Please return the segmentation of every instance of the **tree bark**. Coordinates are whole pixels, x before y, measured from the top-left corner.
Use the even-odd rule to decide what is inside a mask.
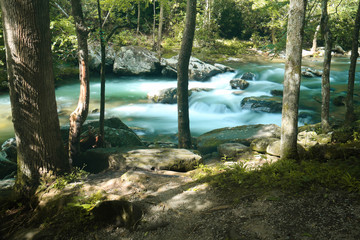
[[[320,23],[316,28],[313,39],[313,43],[312,45],[311,52],[313,55],[316,51],[317,47],[317,39],[318,33],[320,29]]]
[[[301,77],[302,47],[304,27],[304,23],[306,6],[306,0],[290,0],[290,5],[287,34],[286,55],[284,82],[284,91],[282,111],[281,140],[281,158],[287,158],[298,159],[297,144],[297,135],[298,113],[299,97]]]
[[[328,0],[322,0],[322,8],[321,27],[322,35],[324,36],[325,44],[325,50],[323,67],[322,84],[322,100],[321,123],[322,129],[325,133],[330,130],[329,116],[330,98],[330,78],[331,58],[332,38],[328,23],[329,19],[327,8]]]
[[[353,97],[354,93],[354,87],[355,75],[357,59],[359,57],[358,48],[359,33],[360,27],[360,2],[359,0],[359,4],[356,17],[354,30],[353,34],[352,49],[350,60],[349,76],[348,81],[348,87],[346,101],[345,106],[346,104],[346,109],[345,122],[349,124],[350,123],[351,123],[355,120],[354,109]]]
[[[99,147],[103,147],[105,139],[104,127],[105,111],[105,55],[106,51],[105,46],[105,41],[104,37],[101,9],[100,2],[101,1],[97,0],[98,8],[99,28],[99,33],[101,52],[101,63],[100,72],[101,88],[100,93],[101,91],[100,98],[100,109],[99,130],[99,138],[97,144]]]
[[[160,0],[160,13],[159,18],[158,35],[157,44],[157,48],[159,55],[159,59],[161,56],[161,47],[162,37],[163,23],[164,7],[164,0]]]
[[[12,116],[17,144],[17,158],[18,168],[16,182],[16,190],[26,196],[31,196],[39,183],[40,176],[50,171],[57,173],[69,170],[69,165],[66,159],[66,155],[60,132],[55,95],[54,79],[51,50],[49,7],[49,1],[45,0],[34,1],[30,0],[1,0],[1,4],[7,61],[7,70],[9,82]]]
[[[80,141],[81,127],[86,119],[88,114],[89,102],[89,77],[88,54],[88,46],[87,41],[88,31],[85,25],[82,11],[81,0],[71,0],[72,10],[72,14],[74,18],[75,22],[76,31],[78,42],[78,53],[79,69],[80,89],[80,93],[77,107],[74,112],[70,115],[69,147],[69,161],[71,165],[74,159],[80,152]]]
[[[141,5],[140,0],[137,1],[138,8],[137,23],[137,29],[136,33],[139,34],[140,26],[141,9]]]
[[[196,0],[187,0],[186,22],[180,51],[178,64],[177,69],[178,74],[177,85],[178,116],[178,134],[179,148],[191,148],[191,136],[189,122],[189,113],[188,90],[188,74],[189,62],[191,55],[195,29],[196,21]]]

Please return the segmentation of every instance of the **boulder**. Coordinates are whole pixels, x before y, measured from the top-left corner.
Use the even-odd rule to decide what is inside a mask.
[[[250,72],[246,72],[239,78],[246,80],[255,80],[256,75],[254,73]]]
[[[163,148],[141,149],[129,150],[125,148],[111,148],[107,149],[92,149],[87,151],[80,156],[79,161],[75,164],[82,167],[85,163],[85,170],[93,173],[97,173],[107,169],[114,169],[123,170],[127,168],[139,168],[149,170],[168,170],[184,172],[192,170],[201,163],[203,157],[189,150],[185,149]]]
[[[240,143],[225,143],[218,146],[217,150],[220,156],[225,156],[230,158],[234,158],[246,151],[248,151],[249,147],[244,145]]]
[[[324,134],[319,134],[319,135],[314,131],[301,131],[303,132],[299,132],[297,138],[297,143],[305,149],[307,150],[316,145],[322,145],[330,143],[332,139],[332,133]]]
[[[210,64],[204,62],[194,57],[190,57],[189,68],[189,79],[201,81],[205,81],[211,77],[217,74],[225,72],[224,69],[221,69]],[[164,63],[166,66],[163,70],[163,74],[168,77],[172,77],[177,68],[178,60],[178,56],[174,56],[174,57],[168,59],[164,59]]]
[[[230,67],[222,64],[216,63],[213,65],[221,70],[221,71],[226,72],[235,72],[235,69],[234,69]]]
[[[267,151],[267,147],[274,142],[278,141],[280,139],[276,138],[258,138],[252,141],[250,146],[253,151],[261,152],[262,153],[266,153]]]
[[[345,54],[346,53],[342,47],[338,45],[336,45],[332,50],[333,52],[341,54]]]
[[[233,79],[230,81],[230,85],[232,89],[239,89],[243,90],[246,89],[249,85],[249,84],[246,80],[242,79]]]
[[[1,151],[6,159],[15,163],[17,162],[17,148],[16,139],[14,138],[10,138],[3,143],[1,147]]]
[[[273,89],[275,90],[271,90],[270,93],[272,96],[277,96],[282,97],[283,95],[283,90],[279,90]]]
[[[345,106],[346,97],[344,96],[338,96],[334,98],[332,102],[335,106]]]
[[[218,146],[224,143],[241,143],[249,147],[251,143],[254,139],[261,138],[266,138],[271,137],[280,138],[280,127],[274,124],[265,125],[261,124],[256,125],[247,125],[229,128],[216,129],[201,135],[197,138],[197,148],[201,153],[205,154],[209,153],[216,152]]]
[[[272,142],[268,145],[266,149],[266,153],[273,156],[278,156],[279,158],[281,151],[280,152],[281,141],[279,140]]]
[[[243,109],[247,109],[249,110],[265,112],[270,113],[281,113],[282,109],[282,99],[279,97],[262,96],[258,97],[248,97],[244,98],[241,102],[241,106]]]
[[[124,75],[152,75],[161,73],[161,69],[160,62],[156,53],[150,51],[145,48],[132,46],[125,46],[120,48],[121,49],[116,55],[113,68],[113,72],[117,74]]]
[[[168,88],[166,89],[162,89],[158,91],[149,92],[147,95],[147,98],[153,102],[156,103],[173,104],[177,103],[177,88]],[[205,91],[207,92],[212,90],[214,89],[208,88],[191,88],[193,89],[189,89],[188,94],[189,98],[191,96],[193,92],[200,92]]]
[[[13,178],[16,174],[17,166],[16,162],[11,161],[9,160],[5,157],[3,152],[0,152],[0,180],[5,179]]]
[[[317,77],[321,77],[323,73],[321,73],[323,72],[319,70],[315,70],[310,68],[305,68],[307,69],[302,70],[301,75],[302,73],[302,76],[310,78]]]
[[[98,43],[90,43],[88,53],[89,51],[89,66],[90,70],[96,71],[98,72],[100,71],[101,63],[101,53],[100,44]],[[110,70],[112,70],[114,63],[116,54],[114,49],[111,45],[107,45],[105,53],[106,53],[105,60],[105,67]]]

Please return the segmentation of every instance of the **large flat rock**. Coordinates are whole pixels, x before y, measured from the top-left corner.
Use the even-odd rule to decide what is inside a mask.
[[[197,142],[197,147],[200,152],[204,154],[214,152],[216,152],[219,145],[225,143],[241,143],[247,146],[250,146],[250,144],[254,139],[261,138],[280,138],[280,127],[274,124],[263,125],[262,123],[257,125],[247,125],[229,128],[216,129],[206,133],[198,137]]]

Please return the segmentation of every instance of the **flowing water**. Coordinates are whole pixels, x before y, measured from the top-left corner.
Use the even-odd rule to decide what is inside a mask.
[[[240,105],[243,98],[251,96],[270,96],[270,91],[275,89],[282,90],[282,84],[284,73],[284,63],[252,62],[250,63],[240,63],[233,65],[237,72],[220,74],[213,77],[208,81],[204,82],[190,81],[189,88],[211,88],[213,91],[194,92],[189,99],[190,107],[190,121],[192,134],[196,136],[216,128],[229,127],[252,124],[265,124],[274,123],[280,125],[281,121],[281,114],[258,112],[242,109]],[[148,136],[162,134],[173,134],[177,132],[177,104],[167,104],[153,103],[147,99],[147,94],[165,88],[176,87],[176,79],[148,77],[129,77],[107,76],[106,89],[106,118],[114,116],[121,118],[125,123],[134,128],[139,135]],[[303,78],[301,86],[300,105],[300,111],[313,117],[311,121],[318,121],[321,105],[321,78]],[[68,125],[68,116],[76,107],[79,91],[79,85],[76,79],[71,83],[57,88],[56,92],[59,116],[61,125]],[[349,63],[349,58],[335,58],[332,63],[331,82],[332,98],[341,95],[346,96]],[[12,125],[9,95],[0,95],[0,142],[14,135]],[[252,72],[256,74],[256,79],[250,82],[250,86],[245,90],[232,90],[229,84],[230,80],[236,77],[240,77],[244,72]],[[98,77],[92,77],[91,82],[90,111],[99,108],[100,85]],[[338,119],[343,117],[344,107],[331,106],[331,116]],[[322,69],[322,61],[304,61],[303,65],[318,69]],[[360,73],[357,72],[355,93],[359,93],[359,83]],[[99,113],[90,113],[88,119],[99,119]],[[309,119],[304,118],[298,124],[305,124]]]

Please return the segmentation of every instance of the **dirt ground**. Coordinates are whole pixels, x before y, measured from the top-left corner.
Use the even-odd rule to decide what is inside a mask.
[[[146,171],[138,169],[131,169],[126,172],[109,171],[91,175],[82,183],[69,184],[62,192],[78,191],[80,185],[83,193],[90,194],[101,191],[107,200],[127,199],[141,208],[142,215],[134,230],[121,227],[114,222],[95,230],[64,229],[61,225],[43,226],[24,228],[25,224],[14,231],[14,233],[4,239],[124,239],[155,239],[177,240],[188,239],[227,239],[231,240],[244,239],[327,239],[340,239],[355,240],[360,239],[360,202],[357,196],[346,193],[326,190],[317,192],[301,193],[289,196],[279,191],[257,193],[250,190],[234,192],[214,188],[206,183],[193,180],[188,173],[180,173],[168,171]],[[51,197],[54,191],[49,191],[42,196],[44,205]]]

